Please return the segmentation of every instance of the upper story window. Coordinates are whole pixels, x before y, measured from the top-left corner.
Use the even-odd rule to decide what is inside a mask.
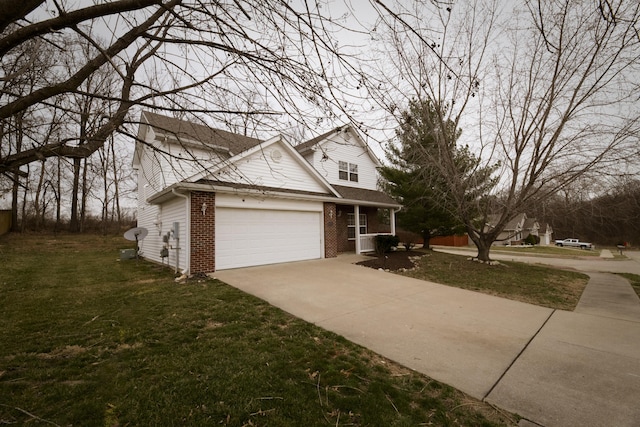
[[[346,162],[342,161],[339,161],[339,179],[346,180],[354,182],[358,182],[358,165],[356,164]]]

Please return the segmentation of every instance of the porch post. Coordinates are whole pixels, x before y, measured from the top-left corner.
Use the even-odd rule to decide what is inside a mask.
[[[356,255],[361,253],[360,237],[360,231],[359,210],[359,205],[354,205],[354,209],[355,231],[355,251]]]
[[[395,214],[395,210],[392,208],[389,209],[390,219],[390,231],[392,235],[395,235],[396,233]]]

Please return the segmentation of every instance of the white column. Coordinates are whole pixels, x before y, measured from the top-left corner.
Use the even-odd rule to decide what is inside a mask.
[[[395,212],[395,211],[392,207],[390,210],[389,208],[390,220],[390,231],[392,235],[395,235],[396,233]]]
[[[355,231],[355,251],[356,255],[361,253],[360,237],[360,231],[359,210],[359,205],[354,205],[354,209]]]

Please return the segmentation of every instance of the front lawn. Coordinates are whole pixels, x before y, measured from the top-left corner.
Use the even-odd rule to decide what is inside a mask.
[[[416,269],[399,273],[412,277],[520,301],[556,309],[573,310],[577,304],[589,278],[585,274],[522,263],[501,261],[499,265],[488,265],[470,261],[465,256],[455,255],[433,251],[428,251],[419,261]]]
[[[628,280],[638,296],[640,297],[640,275],[629,273],[615,273],[627,279]]]
[[[145,426],[149,425],[218,426],[471,425],[475,426],[514,425],[518,418],[472,399],[458,391],[383,358],[336,335],[309,324],[221,282],[202,277],[177,285],[170,270],[142,261],[119,261],[119,249],[133,246],[121,238],[86,236],[11,235],[0,238],[0,255],[3,261],[0,283],[0,423],[19,425]]]

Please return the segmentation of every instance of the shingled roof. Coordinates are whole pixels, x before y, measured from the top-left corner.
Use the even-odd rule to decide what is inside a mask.
[[[337,134],[341,132],[345,127],[339,127],[331,130],[312,139],[300,144],[296,145],[295,148],[301,155],[308,151],[319,142],[323,140],[332,134]]]
[[[331,185],[344,199],[352,201],[358,201],[400,206],[400,204],[385,193],[379,191],[359,188],[336,185]]]
[[[199,143],[215,150],[222,150],[228,152],[231,156],[247,150],[259,144],[262,140],[210,127],[204,124],[198,124],[154,113],[145,110],[142,114],[144,119],[158,133],[168,135],[186,143]]]

